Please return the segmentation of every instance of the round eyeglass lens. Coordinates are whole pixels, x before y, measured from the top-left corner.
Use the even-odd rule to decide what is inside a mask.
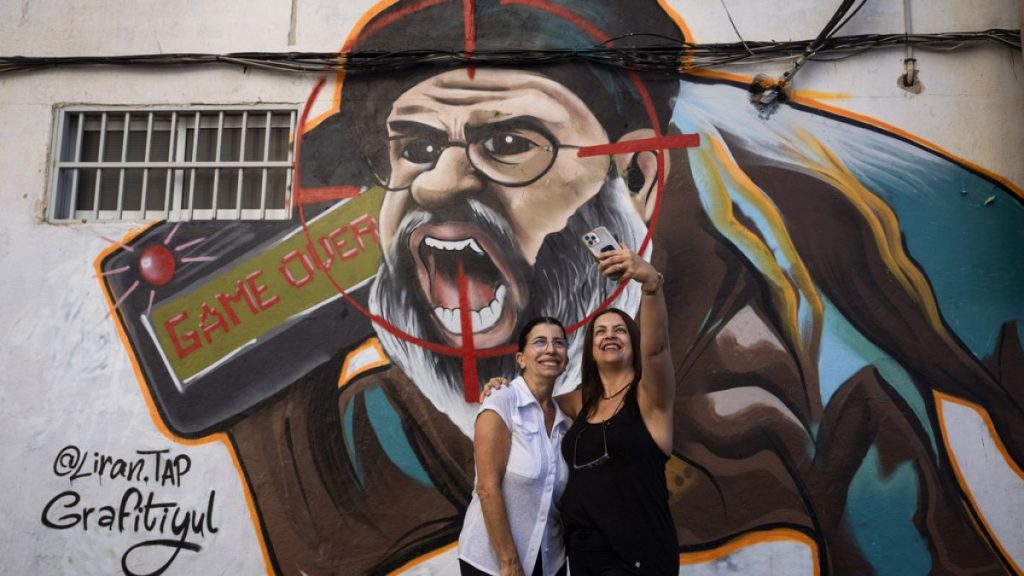
[[[549,137],[538,131],[520,128],[516,129],[502,130],[470,144],[469,150],[470,159],[474,166],[491,180],[503,185],[523,185],[531,183],[543,175],[553,164],[557,151],[557,146]]]
[[[506,186],[521,186],[529,184],[544,175],[554,162],[557,154],[557,144],[549,137],[539,131],[517,128],[491,132],[466,144],[442,142],[437,139],[418,136],[394,136],[388,139],[386,147],[368,148],[363,153],[378,184],[390,190],[408,189],[417,176],[436,167],[437,162],[446,149],[452,147],[466,147],[470,164],[491,181]]]

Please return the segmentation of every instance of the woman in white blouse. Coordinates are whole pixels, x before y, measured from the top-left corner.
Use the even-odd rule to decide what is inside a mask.
[[[462,575],[523,576],[565,575],[564,537],[556,505],[564,489],[568,472],[560,453],[561,440],[570,422],[551,397],[555,381],[565,370],[567,363],[567,343],[564,327],[556,318],[542,317],[531,321],[520,331],[516,359],[522,374],[509,385],[494,391],[483,401],[475,423],[474,449],[476,470],[476,485],[459,540],[459,556]]]

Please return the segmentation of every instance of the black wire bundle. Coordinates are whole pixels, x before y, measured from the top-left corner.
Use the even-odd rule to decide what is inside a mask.
[[[756,76],[751,88],[751,101],[759,110],[762,116],[766,118],[776,109],[779,96],[782,95],[794,76],[806,63],[812,59],[824,48],[826,43],[859,12],[868,1],[862,0],[858,6],[850,12],[855,0],[843,0],[840,6],[826,25],[815,39],[806,46],[803,53],[797,57],[792,65],[778,80],[773,82],[764,75]],[[849,15],[843,20],[848,11]]]
[[[370,52],[333,53],[323,52],[245,52],[225,54],[182,53],[149,55],[48,57],[0,56],[0,73],[28,72],[56,68],[91,66],[183,67],[200,65],[223,64],[280,72],[307,73],[341,70],[362,73],[392,72],[425,65],[444,67],[463,66],[468,64],[519,67],[565,61],[580,61],[640,71],[674,73],[732,65],[750,65],[781,61],[822,60],[838,60],[878,48],[910,45],[925,50],[953,51],[983,44],[994,43],[1017,49],[1021,47],[1020,30],[991,29],[986,31],[927,34],[875,34],[837,37],[830,35],[815,40],[697,44],[668,42],[654,47],[619,49],[612,47],[614,40],[587,50],[543,51],[514,50],[473,52],[424,50],[382,53]],[[681,50],[685,54],[681,62],[678,56]]]

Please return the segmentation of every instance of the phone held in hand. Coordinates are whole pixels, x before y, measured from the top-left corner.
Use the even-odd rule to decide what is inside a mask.
[[[601,253],[621,249],[618,242],[605,226],[599,226],[582,235],[581,239],[584,244],[592,256],[596,261]],[[621,274],[617,274],[610,277],[616,281],[621,278]]]

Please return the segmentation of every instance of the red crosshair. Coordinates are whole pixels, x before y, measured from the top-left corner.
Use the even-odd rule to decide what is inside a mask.
[[[422,339],[399,329],[382,317],[371,313],[350,296],[331,274],[320,258],[311,238],[304,212],[304,205],[354,197],[364,190],[359,186],[335,186],[303,189],[298,176],[294,180],[295,202],[298,206],[300,222],[307,241],[308,251],[315,264],[348,303],[371,320],[377,327],[404,341],[439,354],[461,358],[465,401],[472,403],[479,402],[477,359],[512,354],[518,350],[515,344],[479,350],[474,345],[471,308],[469,304],[468,285],[462,261],[458,262],[457,281],[462,344],[458,348]],[[648,91],[635,71],[628,71],[628,77],[640,96],[656,137],[579,148],[577,155],[583,157],[650,151],[657,155],[657,195],[647,233],[637,252],[642,254],[650,243],[660,212],[664,189],[664,150],[697,147],[701,142],[698,134],[663,135]],[[592,37],[597,43],[606,44],[610,37],[578,15],[562,7],[549,4],[546,0],[502,0],[502,4],[523,4],[539,9],[571,22]],[[293,168],[298,175],[303,131],[313,104],[326,81],[326,74],[315,85],[301,114]],[[365,37],[381,29],[387,24],[405,15],[441,3],[445,0],[427,0],[382,18],[362,30],[360,34]],[[462,0],[467,58],[471,56],[475,47],[475,16],[473,0]],[[624,282],[599,306],[584,318],[566,328],[566,333],[572,333],[584,326],[614,301],[626,287]],[[342,52],[348,51],[353,43],[351,39],[342,47]],[[467,72],[473,77],[473,66]]]

